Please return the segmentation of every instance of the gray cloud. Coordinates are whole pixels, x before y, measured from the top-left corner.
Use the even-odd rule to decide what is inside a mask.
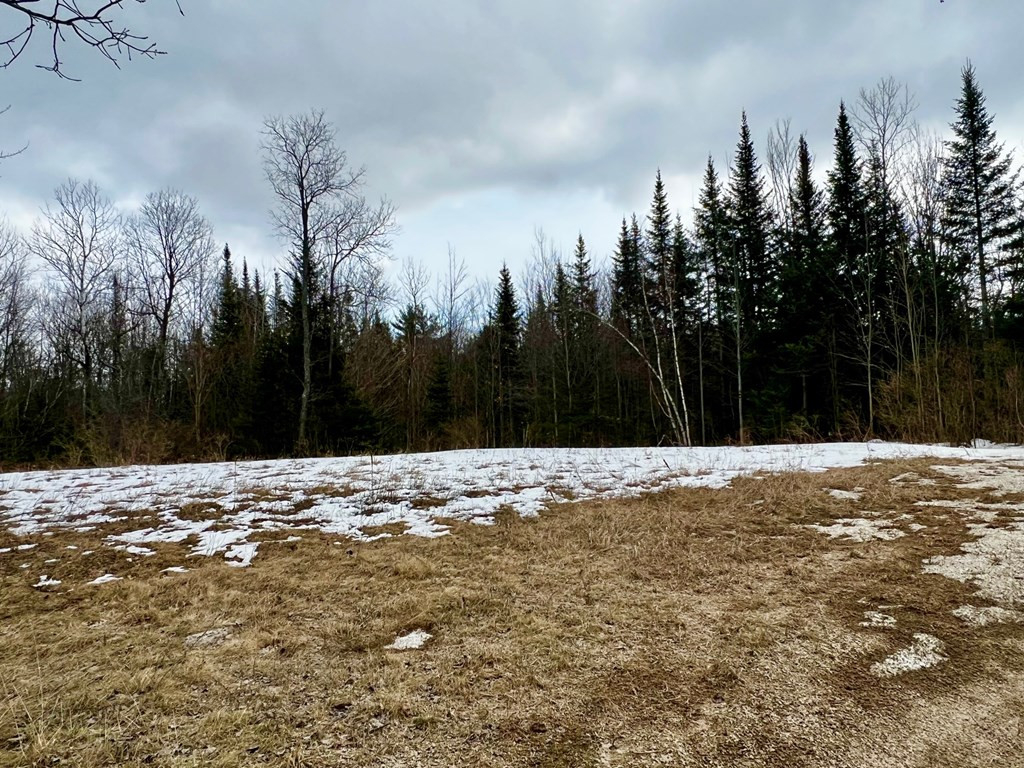
[[[31,141],[30,151],[2,167],[0,201],[20,220],[68,175],[94,177],[115,199],[130,201],[167,184],[197,195],[222,239],[230,234],[264,259],[276,249],[265,213],[271,202],[260,168],[258,131],[264,115],[325,108],[353,162],[369,167],[370,194],[386,193],[398,203],[403,232],[396,242],[398,254],[443,260],[447,242],[472,244],[467,258],[514,261],[529,251],[532,223],[545,226],[566,247],[581,227],[601,255],[609,250],[619,214],[643,209],[655,167],[673,179],[674,204],[688,214],[693,185],[709,152],[723,162],[732,154],[740,110],[747,108],[756,137],[763,137],[775,118],[792,117],[795,130],[806,131],[821,165],[828,162],[832,126],[839,99],[854,100],[858,88],[889,74],[908,83],[920,102],[919,120],[939,128],[949,122],[963,60],[973,58],[1001,134],[1012,146],[1024,142],[1024,96],[1020,94],[1017,33],[1024,14],[1018,1],[868,0],[860,3],[644,0],[598,0],[454,2],[296,0],[287,4],[265,0],[183,0],[184,19],[168,0],[128,8],[125,16],[170,52],[157,61],[134,61],[119,71],[89,52],[68,50],[67,67],[84,81],[70,84],[33,68],[27,59],[0,74],[11,110],[1,118],[8,145]],[[485,255],[489,232],[503,235]],[[552,221],[555,212],[576,220]]]

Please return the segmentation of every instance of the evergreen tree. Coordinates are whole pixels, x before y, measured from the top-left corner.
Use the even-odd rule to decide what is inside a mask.
[[[628,226],[625,218],[623,218],[617,247],[612,259],[612,311],[613,319],[630,332],[636,329],[642,305],[643,281],[640,245],[637,235],[638,226],[634,217],[632,227]]]
[[[797,166],[789,204],[792,229],[783,251],[780,280],[779,344],[782,352],[780,374],[787,378],[789,412],[799,414],[805,425],[820,433],[831,430],[834,417],[830,371],[830,345],[836,303],[834,266],[828,258],[830,251],[824,247],[825,225],[825,197],[813,179],[813,161],[805,138],[801,136],[798,141]]]
[[[738,436],[741,442],[746,441],[748,430],[743,413],[745,400],[753,401],[759,429],[766,429],[766,419],[774,419],[774,398],[768,390],[765,376],[766,364],[759,358],[769,345],[763,343],[773,329],[778,302],[778,269],[770,241],[773,218],[760,165],[755,152],[745,111],[741,119],[740,134],[731,175],[726,206],[730,232],[729,257],[733,296],[738,312],[734,319],[733,336],[735,359],[736,392]]]
[[[771,323],[776,301],[777,266],[774,262],[769,240],[773,219],[760,164],[757,159],[745,111],[741,117],[740,135],[730,180],[727,208],[734,252],[735,268],[739,275],[741,316],[747,334],[753,334]]]
[[[733,287],[731,236],[723,189],[713,159],[708,156],[697,206],[694,212],[695,226],[694,243],[702,277],[700,315],[702,319],[698,351],[699,399],[704,402],[704,391],[718,394],[717,403],[700,403],[702,442],[706,444],[717,423],[725,433],[731,432],[737,417],[734,407],[737,403],[733,393],[734,377],[728,374],[727,340],[734,337],[736,305]],[[704,354],[705,346],[711,351],[711,359],[707,360]]]
[[[517,438],[521,409],[521,394],[519,390],[520,366],[521,314],[508,266],[503,266],[499,274],[499,280],[489,324],[491,328],[491,354],[495,415],[494,432],[497,445],[505,446],[514,444]]]
[[[673,288],[673,226],[660,169],[656,176],[651,206],[647,221],[646,242],[646,252],[644,262],[645,279],[648,307],[653,318],[658,318],[665,312],[671,300],[669,293]]]
[[[962,70],[962,92],[955,105],[957,118],[952,124],[954,138],[946,142],[947,154],[945,161],[945,209],[943,217],[944,238],[948,248],[957,255],[960,269],[975,276],[980,297],[980,321],[985,332],[990,334],[992,327],[991,284],[994,270],[1000,266],[1000,247],[1021,237],[1021,221],[1015,197],[1018,190],[1018,173],[1012,170],[1011,159],[1001,143],[997,142],[992,117],[988,112],[974,67],[969,63]]]
[[[841,102],[835,131],[833,168],[828,172],[828,196],[827,200],[828,244],[836,270],[836,295],[842,299],[843,305],[837,308],[837,336],[835,344],[836,368],[842,397],[861,404],[859,410],[866,415],[869,430],[874,422],[874,407],[875,355],[878,339],[874,273],[868,235],[868,196],[864,181],[861,162],[856,153],[854,135],[844,104]]]
[[[574,294],[579,309],[584,313],[594,315],[597,311],[597,295],[593,284],[594,278],[587,248],[581,232],[578,237],[574,256],[572,278]]]
[[[216,347],[222,347],[236,342],[240,339],[242,331],[242,296],[235,276],[230,248],[226,243],[222,253],[222,264],[218,292],[217,302],[211,334],[211,343]]]

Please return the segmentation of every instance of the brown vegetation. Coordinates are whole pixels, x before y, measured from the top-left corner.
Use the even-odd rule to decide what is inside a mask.
[[[432,541],[404,536],[363,545],[305,532],[301,541],[263,544],[250,569],[231,568],[218,558],[186,557],[183,545],[157,545],[153,558],[131,557],[80,533],[33,537],[37,549],[0,555],[0,766],[452,766],[1010,766],[1021,757],[1024,703],[1024,631],[1018,624],[969,629],[950,612],[971,599],[971,587],[920,571],[923,557],[954,553],[969,536],[956,510],[913,506],[918,499],[957,498],[965,494],[923,462],[876,465],[821,474],[785,474],[742,479],[724,491],[688,490],[617,501],[568,504],[531,521],[503,513],[493,527],[453,523],[453,535]],[[894,541],[845,543],[800,526],[858,515],[859,510],[906,512],[927,528]],[[942,638],[948,660],[933,668],[881,681],[869,667],[908,643],[920,631]],[[396,636],[419,628],[434,635],[420,651],[385,650]],[[865,611],[887,605],[898,622],[888,630],[861,627]],[[910,470],[937,480],[937,485],[895,484],[889,479]],[[864,488],[861,501],[832,499],[822,488]],[[49,592],[30,587],[43,572],[63,581]],[[125,580],[94,587],[84,583],[106,572]],[[0,548],[25,542],[3,532]],[[161,569],[185,564],[188,574],[165,574]]]

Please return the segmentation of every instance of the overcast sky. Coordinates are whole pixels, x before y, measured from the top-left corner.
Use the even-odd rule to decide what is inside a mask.
[[[741,109],[746,108],[759,152],[774,120],[790,117],[795,131],[806,133],[821,170],[830,162],[833,123],[840,99],[855,100],[859,89],[889,75],[907,83],[919,102],[918,120],[941,130],[950,122],[964,60],[974,61],[1001,139],[1024,155],[1023,0],[775,0],[288,0],[181,0],[182,17],[171,0],[150,0],[143,5],[128,2],[122,18],[169,53],[154,61],[137,59],[118,70],[93,52],[67,45],[65,69],[83,82],[68,82],[32,66],[47,59],[42,44],[0,74],[0,102],[12,105],[1,119],[4,149],[30,144],[25,153],[0,165],[0,205],[10,220],[26,230],[55,187],[70,176],[93,179],[116,201],[131,208],[148,192],[170,185],[197,196],[220,241],[257,264],[273,264],[280,250],[266,215],[272,200],[260,166],[259,133],[264,116],[321,108],[327,113],[351,162],[367,166],[369,196],[388,195],[397,206],[401,231],[393,243],[396,260],[412,257],[437,270],[446,261],[449,243],[475,274],[492,278],[504,260],[518,270],[529,258],[537,226],[568,254],[581,230],[599,262],[610,255],[621,216],[647,210],[655,170],[660,166],[668,184],[671,205],[689,222],[700,174],[709,153],[723,166],[734,150]],[[0,12],[4,33],[22,19],[6,8]]]

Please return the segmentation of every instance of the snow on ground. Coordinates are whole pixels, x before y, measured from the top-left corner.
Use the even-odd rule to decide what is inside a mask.
[[[873,540],[879,540],[890,541],[907,535],[901,530],[890,526],[888,521],[857,518],[835,520],[834,524],[828,526],[816,524],[806,526],[806,527],[820,532],[832,538],[841,538],[856,542],[865,542]]]
[[[448,531],[442,520],[451,518],[487,524],[501,508],[533,516],[552,502],[633,495],[677,487],[723,487],[737,476],[759,472],[814,471],[853,466],[872,459],[927,457],[1024,462],[1024,449],[1015,447],[962,448],[872,442],[810,445],[725,448],[524,449],[463,451],[385,456],[124,467],[0,474],[0,524],[18,535],[49,534],[61,530],[98,530],[118,526],[106,539],[107,544],[135,555],[150,556],[153,544],[188,543],[193,555],[222,555],[232,565],[247,566],[258,553],[259,541],[271,534],[290,534],[306,529],[363,540],[385,535],[374,529],[400,523],[408,534],[440,536]]]
[[[109,573],[101,576],[87,583],[88,586],[97,586],[121,580],[121,578]]]
[[[914,635],[912,644],[908,647],[900,650],[883,661],[872,665],[871,673],[879,677],[893,677],[908,672],[921,670],[937,665],[948,658],[943,655],[944,645],[938,638],[924,633],[918,633]]]
[[[411,632],[397,637],[394,642],[384,647],[390,650],[417,650],[423,648],[426,642],[432,638],[431,634],[423,630],[415,630]]]
[[[924,573],[938,574],[977,587],[976,596],[1013,607],[1024,607],[1024,517],[1004,528],[993,528],[982,525],[972,525],[968,528],[978,538],[962,545],[960,554],[937,556],[925,560]]]
[[[870,610],[864,612],[864,621],[860,622],[860,626],[871,628],[889,628],[894,627],[897,623],[895,617],[880,611]]]
[[[977,587],[976,595],[1009,608],[1024,607],[1024,504],[1011,502],[997,503],[983,503],[978,500],[959,500],[941,505],[969,512],[972,519],[982,521],[966,526],[975,539],[962,545],[960,554],[931,557],[924,562],[924,571],[960,581]],[[1024,493],[1024,466],[1019,464],[979,465],[935,466],[937,471],[956,479],[960,488],[987,491],[997,496]],[[1001,524],[996,524],[1000,518],[1008,518]]]
[[[955,609],[952,614],[967,624],[976,627],[983,627],[991,624],[1012,623],[1024,623],[1024,613],[993,606],[978,607],[970,605],[965,605]]]
[[[856,488],[851,491],[838,489],[826,489],[829,495],[833,498],[839,500],[845,500],[858,501],[861,499],[864,489],[860,488]]]

